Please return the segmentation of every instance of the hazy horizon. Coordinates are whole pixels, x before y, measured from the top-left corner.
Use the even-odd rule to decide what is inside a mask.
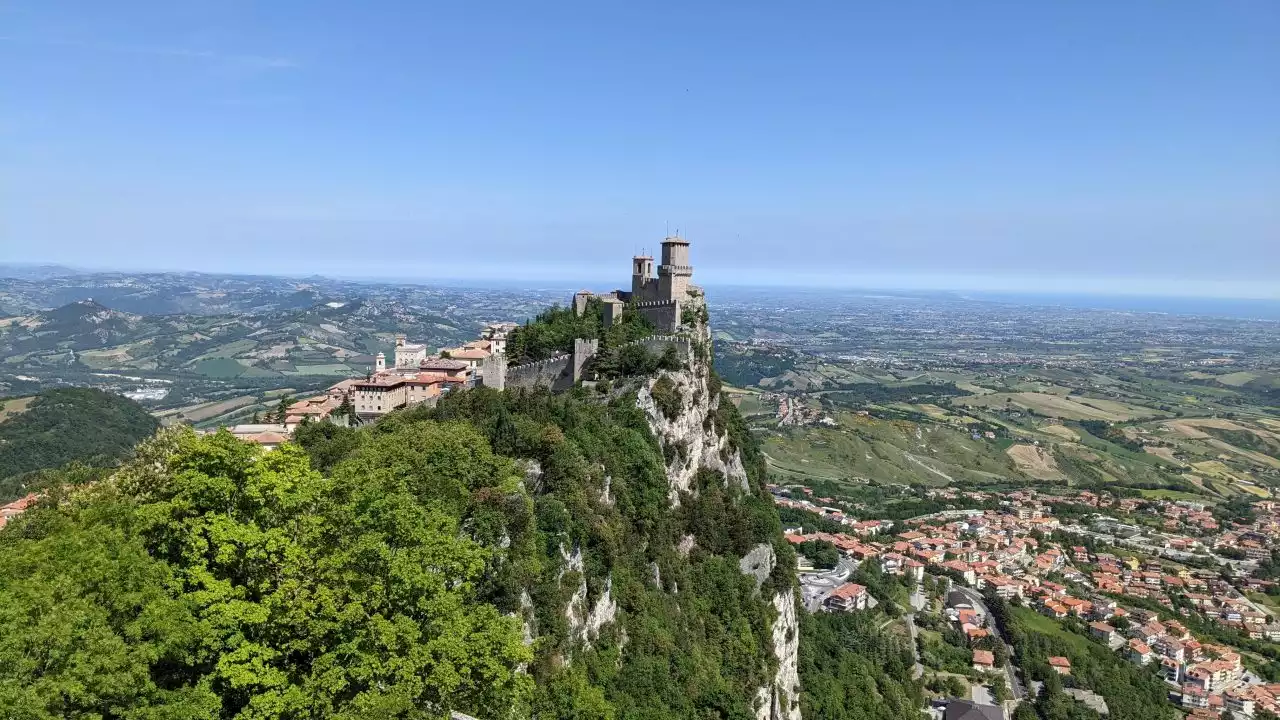
[[[767,3],[554,4],[431,5],[391,0],[355,7],[342,2],[57,4],[12,0],[0,4],[0,80],[8,90],[0,116],[0,164],[9,182],[0,261],[303,275],[601,279],[627,272],[627,256],[678,230],[691,241],[699,282],[1280,298],[1280,43],[1280,3],[1237,0],[1211,4],[1161,2],[830,4],[794,8]]]
[[[1202,305],[1206,313],[1218,307],[1261,309],[1257,317],[1280,318],[1280,293],[1255,295],[1144,291],[1132,284],[1113,287],[1078,282],[1055,286],[1042,283],[993,285],[893,282],[902,279],[901,275],[878,275],[861,283],[847,282],[788,283],[775,278],[773,282],[754,282],[740,275],[712,272],[711,282],[702,279],[695,265],[695,282],[709,289],[724,291],[768,290],[782,292],[886,293],[899,296],[946,296],[1021,303],[1052,300],[1082,307],[1107,306],[1108,301],[1161,312],[1200,312],[1194,309]],[[599,268],[597,273],[577,277],[563,276],[512,277],[490,276],[355,275],[347,273],[240,271],[219,271],[195,268],[90,267],[44,262],[9,262],[0,260],[0,267],[51,268],[86,274],[101,273],[143,274],[154,273],[197,274],[296,279],[315,277],[346,282],[377,284],[432,285],[459,287],[491,287],[503,289],[560,290],[588,289],[596,292],[625,287],[630,280],[625,268]],[[1195,286],[1204,290],[1215,289],[1211,285],[1202,283]],[[1234,310],[1228,314],[1242,316],[1248,312]],[[1178,307],[1174,310],[1162,309],[1171,303]]]

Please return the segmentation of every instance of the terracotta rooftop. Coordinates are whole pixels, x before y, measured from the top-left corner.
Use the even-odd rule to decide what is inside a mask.
[[[855,583],[845,583],[831,593],[831,597],[846,598],[852,598],[860,596],[866,592],[866,587]]]

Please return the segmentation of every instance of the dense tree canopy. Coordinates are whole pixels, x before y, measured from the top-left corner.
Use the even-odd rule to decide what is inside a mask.
[[[74,460],[95,465],[108,465],[128,456],[139,442],[153,434],[160,424],[138,403],[121,396],[90,388],[49,389],[35,397],[24,411],[0,422],[0,502],[7,502],[41,485],[41,478],[27,475],[36,471],[57,468]]]
[[[7,717],[169,717],[173,718],[374,717],[433,718],[455,707],[497,719],[527,704],[532,682],[514,669],[533,657],[521,640],[520,622],[477,600],[477,584],[495,550],[464,533],[459,523],[483,491],[521,495],[512,463],[490,454],[486,443],[466,426],[424,423],[405,429],[404,439],[433,449],[415,453],[371,442],[325,477],[310,468],[306,454],[292,445],[265,453],[224,433],[201,438],[189,432],[172,432],[144,446],[140,459],[106,482],[51,499],[0,534],[0,712]]]
[[[819,613],[801,617],[800,669],[803,691],[801,707],[804,717],[826,720],[902,720],[919,717],[923,701],[922,686],[911,678],[913,664],[912,653],[900,640],[878,627],[884,620],[878,613]]]
[[[751,718],[758,689],[772,682],[772,593],[791,590],[794,559],[760,479],[762,463],[732,405],[716,416],[714,426],[730,434],[752,475],[749,491],[713,472],[699,473],[697,491],[671,507],[662,454],[632,394],[605,401],[598,394],[476,390],[453,394],[436,407],[400,411],[360,430],[316,423],[299,429],[298,441],[268,453],[223,433],[200,437],[189,431],[168,431],[141,446],[135,459],[108,478],[55,491],[0,533],[0,714],[7,717],[254,718],[436,718],[452,708],[489,720],[516,717],[621,718]],[[774,544],[780,561],[762,587],[738,569],[738,558],[762,542]],[[581,619],[607,597],[616,605],[613,620],[587,631]],[[687,553],[677,549],[684,537],[695,539]]]
[[[633,351],[625,355],[621,354],[628,342],[650,336],[655,329],[643,316],[633,310],[624,312],[618,320],[606,328],[604,321],[604,310],[602,301],[593,298],[588,302],[584,312],[580,316],[571,308],[552,307],[542,313],[538,317],[513,331],[508,338],[506,353],[513,362],[518,363],[544,359],[557,354],[571,352],[575,338],[600,339],[599,353],[595,362],[608,370],[607,374],[637,374],[654,371],[657,363],[646,358],[647,353]]]
[[[1039,616],[1030,609],[1013,607],[993,594],[988,594],[986,601],[995,621],[1014,646],[1018,664],[1023,670],[1027,679],[1044,681],[1045,685],[1034,705],[1041,720],[1089,720],[1098,718],[1097,713],[1062,692],[1063,679],[1048,666],[1048,657],[1061,656],[1070,659],[1072,672],[1065,680],[1073,686],[1090,690],[1105,698],[1112,720],[1168,720],[1178,716],[1178,711],[1168,700],[1168,691],[1153,666],[1139,667],[1104,645],[1091,640],[1068,625],[1060,625]],[[1046,623],[1055,629],[1051,634],[1043,629]]]

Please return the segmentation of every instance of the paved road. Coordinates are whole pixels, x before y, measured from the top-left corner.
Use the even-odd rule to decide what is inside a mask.
[[[912,679],[919,679],[924,674],[924,668],[920,661],[919,647],[917,641],[917,629],[914,620],[914,613],[907,613],[905,617],[909,633],[914,663],[912,674]]]
[[[846,581],[857,567],[857,563],[842,555],[836,567],[829,570],[801,574],[800,578],[802,594],[802,599],[807,610],[812,613],[818,611],[822,603],[830,593]]]
[[[1012,694],[1015,699],[1021,699],[1026,696],[1026,690],[1014,670],[1013,655],[1013,649],[1002,636],[982,598],[981,594],[974,589],[952,584],[954,589],[959,591],[971,600],[974,608],[981,610],[985,618],[984,623],[994,636],[1004,641],[1010,660],[1006,664],[1004,669],[1007,677],[1007,682]]]

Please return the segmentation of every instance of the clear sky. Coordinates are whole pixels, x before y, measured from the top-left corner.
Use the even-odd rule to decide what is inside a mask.
[[[669,227],[692,240],[697,281],[1280,296],[1280,1],[1154,0],[831,2],[476,2],[276,0],[88,1],[0,0],[0,261],[49,261],[81,266],[336,274],[352,276],[526,278],[623,280],[632,250],[655,247]]]

